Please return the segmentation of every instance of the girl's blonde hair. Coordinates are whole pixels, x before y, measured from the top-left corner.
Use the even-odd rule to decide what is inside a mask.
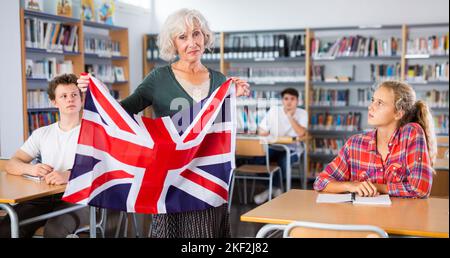
[[[157,42],[159,49],[161,58],[167,61],[171,61],[175,59],[177,55],[177,51],[174,42],[174,38],[179,35],[185,32],[187,25],[193,29],[194,25],[199,26],[204,36],[205,40],[205,48],[210,50],[214,46],[214,42],[215,38],[213,33],[210,29],[208,23],[204,17],[199,11],[192,9],[185,9],[185,8],[177,11],[170,15],[166,20],[161,29]]]
[[[398,81],[385,81],[380,84],[379,87],[384,87],[390,89],[394,92],[395,100],[395,105],[396,111],[404,111],[404,115],[399,122],[399,126],[403,126],[411,122],[417,123],[421,126],[425,133],[429,156],[433,166],[437,153],[437,148],[436,137],[434,127],[434,122],[428,106],[423,100],[416,100],[416,94],[412,87],[406,83]]]

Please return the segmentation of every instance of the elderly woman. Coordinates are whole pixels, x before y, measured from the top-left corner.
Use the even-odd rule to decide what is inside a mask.
[[[133,94],[123,100],[121,104],[127,112],[135,114],[152,105],[156,117],[170,116],[179,111],[179,107],[184,108],[188,107],[211,95],[213,91],[226,81],[226,77],[222,74],[207,67],[201,63],[201,58],[206,48],[211,48],[214,44],[214,36],[202,14],[195,10],[181,9],[168,17],[159,35],[158,42],[161,57],[171,64],[155,69],[149,73]],[[222,206],[198,211],[153,215],[151,236],[167,238],[176,237],[230,237],[229,214],[228,216],[226,204]],[[236,86],[237,96],[248,96],[250,92],[248,83],[237,78],[232,78]],[[77,83],[84,92],[88,85],[88,76],[81,76]]]

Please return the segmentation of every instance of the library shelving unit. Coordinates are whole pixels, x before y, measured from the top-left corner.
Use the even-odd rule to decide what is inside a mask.
[[[123,98],[129,95],[129,85],[128,81],[129,75],[128,46],[128,30],[125,28],[83,21],[77,18],[61,16],[41,12],[26,10],[22,8],[20,11],[21,27],[22,83],[23,117],[24,139],[26,139],[36,127],[40,127],[57,121],[59,117],[58,112],[56,108],[51,107],[46,95],[49,80],[60,73],[67,72],[72,72],[78,75],[85,71],[85,64],[88,64],[90,59],[101,59],[110,61],[114,66],[122,66],[125,78],[125,81],[114,81],[111,85],[112,89],[118,92],[119,98]],[[101,58],[93,56],[84,52],[84,29],[87,27],[93,27],[101,29],[108,30],[111,40],[116,41],[120,43],[120,56],[108,58]],[[70,40],[64,41],[59,39],[61,33],[55,33],[63,27],[70,28]],[[31,72],[36,64],[42,65],[38,78],[36,77],[35,72]],[[46,39],[45,34],[48,25],[54,31]],[[60,64],[65,64],[70,68],[64,69],[58,68]],[[56,45],[65,45],[63,42],[70,43],[65,47],[59,47]],[[40,100],[37,106],[34,102],[36,97]],[[47,71],[47,75],[42,76],[42,70]],[[40,37],[39,35],[36,30],[40,31]],[[41,27],[37,30],[37,25]]]
[[[24,138],[25,140],[35,127],[49,124],[57,119],[57,110],[49,107],[37,109],[29,107],[28,100],[28,95],[34,91],[43,92],[40,94],[45,95],[45,91],[48,86],[48,78],[34,78],[31,76],[27,76],[27,69],[30,69],[27,60],[41,61],[46,59],[51,58],[59,62],[67,61],[72,63],[73,72],[79,74],[84,71],[83,43],[82,30],[82,23],[80,19],[73,18],[20,9],[21,25],[22,73],[23,112]],[[77,27],[77,47],[76,51],[66,51],[66,49],[51,50],[40,45],[34,45],[26,41],[26,34],[30,35],[31,30],[27,31],[26,20],[31,21],[35,21],[35,26],[40,21],[48,21],[56,24]],[[46,120],[39,123],[37,120]]]
[[[252,97],[239,99],[237,105],[247,124],[242,127],[238,119],[238,133],[256,134],[256,126],[270,105],[280,104],[279,94],[286,86],[298,89],[301,96],[299,107],[304,108],[309,114],[309,132],[313,138],[308,142],[307,155],[308,175],[299,175],[302,179],[306,176],[311,182],[315,177],[314,172],[318,172],[337,155],[339,149],[351,135],[361,133],[368,129],[367,120],[368,107],[375,86],[381,81],[389,79],[408,81],[416,90],[419,99],[425,99],[431,106],[438,130],[438,136],[445,138],[448,150],[448,112],[449,102],[448,87],[449,83],[448,66],[448,31],[449,23],[438,24],[356,26],[260,31],[242,31],[220,32],[220,53],[219,57],[220,71],[227,76],[238,76],[249,81],[252,87]],[[415,53],[407,48],[415,44],[430,44],[441,50],[431,53]],[[144,38],[144,74],[148,73],[157,64],[156,60],[147,60],[148,44]],[[342,123],[347,115],[357,113],[359,121],[352,128]],[[423,75],[423,68],[411,67],[423,63],[433,67],[435,71],[428,70],[432,75]],[[318,125],[317,114],[323,114],[322,126]],[[425,37],[425,42],[416,43],[419,37]],[[439,42],[429,43],[428,41],[436,38]],[[304,188],[307,180],[302,180]],[[438,66],[440,75],[436,75]],[[268,101],[275,97],[275,102]],[[412,82],[410,76],[416,77]],[[326,119],[325,114],[332,115]],[[248,122],[253,121],[253,126]]]
[[[417,24],[404,26],[404,36],[406,43],[406,52],[404,56],[404,65],[403,78],[411,84],[415,89],[419,99],[425,100],[431,109],[435,123],[436,135],[448,138],[449,129],[448,125],[449,105],[448,101],[449,97],[449,74],[449,50],[448,46],[449,24],[443,23],[438,24]]]
[[[115,98],[119,100],[123,99],[130,94],[129,75],[129,53],[128,28],[111,25],[88,21],[83,21],[83,25],[85,29],[85,38],[88,34],[87,33],[88,30],[92,31],[89,37],[95,38],[99,35],[105,35],[107,39],[118,43],[120,47],[118,52],[116,55],[108,56],[90,53],[84,53],[85,65],[91,65],[95,64],[106,65],[112,65],[114,76],[113,80],[105,83],[115,95]],[[123,71],[123,78],[117,78],[115,70],[116,67],[120,67]]]

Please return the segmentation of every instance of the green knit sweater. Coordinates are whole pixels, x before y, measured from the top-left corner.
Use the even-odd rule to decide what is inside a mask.
[[[161,67],[157,68],[151,71],[133,93],[128,97],[121,101],[121,104],[128,113],[132,114],[136,114],[149,106],[152,106],[156,117],[170,116],[181,110],[184,106],[178,104],[185,104],[189,103],[191,107],[195,101],[192,98],[183,88],[176,79],[172,69],[170,65]],[[221,73],[208,68],[210,76],[210,87],[208,95],[209,97],[212,92],[226,81],[226,77]],[[175,101],[173,100],[178,98],[181,100]]]

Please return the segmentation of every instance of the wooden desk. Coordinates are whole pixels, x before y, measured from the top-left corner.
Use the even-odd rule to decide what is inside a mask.
[[[378,226],[390,234],[426,237],[449,237],[449,199],[444,199],[433,198],[425,199],[413,199],[391,198],[393,204],[389,207],[377,206],[372,206],[354,205],[350,203],[332,204],[316,204],[317,192],[309,190],[290,190],[290,191],[248,212],[241,216],[241,221],[274,224],[288,224],[294,221],[302,221],[337,224],[361,224]]]
[[[11,237],[15,238],[20,236],[18,231],[19,225],[23,225],[46,219],[67,213],[86,207],[82,205],[74,206],[45,214],[20,222],[14,209],[13,203],[14,204],[64,192],[67,185],[58,185],[60,186],[49,185],[44,182],[38,182],[18,176],[10,175],[5,172],[0,171],[0,207],[6,211],[10,217],[11,221]],[[96,223],[95,218],[95,207],[90,207],[90,217],[91,237],[95,237],[95,228]]]
[[[49,185],[44,182],[38,182],[28,179],[23,178],[19,176],[10,175],[4,172],[0,172],[0,203],[5,203],[14,204],[43,197],[65,192],[65,185],[56,186]]]

